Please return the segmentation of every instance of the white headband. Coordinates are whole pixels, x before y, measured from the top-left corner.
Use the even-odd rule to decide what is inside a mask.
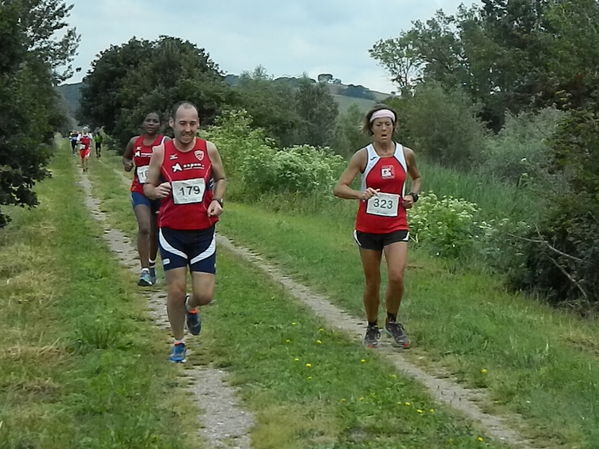
[[[372,114],[372,115],[369,122],[372,123],[375,119],[380,118],[390,118],[394,123],[395,119],[395,115],[391,110],[387,109],[380,109],[382,110],[378,110]]]

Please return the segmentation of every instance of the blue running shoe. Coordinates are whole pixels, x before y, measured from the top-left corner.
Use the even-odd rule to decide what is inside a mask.
[[[150,279],[151,285],[157,284],[156,283],[156,272],[154,267],[150,267],[149,269]]]
[[[185,363],[186,361],[186,347],[185,343],[177,343],[179,344],[174,344],[170,355],[169,360],[175,363]]]
[[[189,331],[192,335],[199,335],[201,330],[201,319],[200,312],[196,307],[194,311],[189,311],[189,308],[187,307],[189,296],[190,295],[186,295],[185,301],[185,305],[187,310],[186,315],[186,324]]]
[[[142,269],[138,283],[139,286],[151,286],[152,284],[149,270],[147,269]]]

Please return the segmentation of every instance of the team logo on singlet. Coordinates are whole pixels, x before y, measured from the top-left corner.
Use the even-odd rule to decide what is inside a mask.
[[[194,154],[199,161],[202,161],[204,156],[204,152],[201,150],[196,150],[194,153]]]
[[[394,174],[394,166],[391,165],[381,166],[381,175],[383,179],[392,179],[395,177]]]
[[[174,173],[183,170],[180,164],[178,163],[177,163],[172,166],[172,172]]]
[[[172,154],[169,156],[169,160],[175,160],[177,159],[177,155],[176,154]]]

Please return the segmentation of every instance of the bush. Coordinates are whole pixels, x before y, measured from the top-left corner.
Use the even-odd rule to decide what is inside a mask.
[[[217,125],[210,128],[205,133],[208,138],[216,144],[223,159],[228,177],[235,179],[237,186],[233,191],[240,194],[245,193],[259,194],[266,193],[306,193],[320,192],[324,195],[328,195],[345,163],[342,157],[334,154],[330,149],[315,147],[308,145],[295,146],[279,150],[274,145],[274,141],[266,136],[262,129],[252,129],[250,126],[252,118],[244,111],[227,111],[217,119]]]
[[[572,112],[560,125],[558,131],[552,140],[553,169],[561,172],[567,181],[566,188],[558,192],[548,192],[549,205],[543,218],[536,229],[528,235],[525,248],[526,262],[521,274],[512,278],[512,282],[518,287],[543,291],[553,303],[566,303],[584,308],[599,307],[599,101],[585,109]]]
[[[478,108],[472,101],[465,92],[459,89],[445,90],[440,85],[433,83],[420,85],[415,91],[413,97],[390,100],[390,104],[396,107],[399,117],[399,133],[407,145],[430,160],[445,166],[464,168],[472,167],[481,159],[482,143],[485,139],[487,132],[483,123],[477,118]]]
[[[307,145],[302,145],[283,149],[278,151],[272,148],[264,149],[256,149],[244,157],[241,166],[242,181],[245,186],[251,186],[252,191],[259,193],[288,193],[301,192],[306,193],[321,192],[327,196],[334,185],[337,176],[344,164],[342,156],[334,155],[328,148],[320,148]]]
[[[551,151],[547,141],[555,131],[560,120],[564,118],[565,113],[553,108],[547,108],[535,113],[522,113],[516,116],[508,113],[504,127],[497,135],[487,139],[484,146],[483,155],[483,160],[480,171],[484,175],[519,184],[524,182],[529,183],[545,183],[547,163],[550,157]]]
[[[244,110],[230,110],[222,113],[216,120],[216,125],[209,128],[201,134],[213,142],[218,148],[225,165],[227,176],[231,178],[236,178],[240,176],[241,165],[244,158],[249,157],[254,153],[262,154],[268,157],[269,152],[274,150],[274,141],[266,136],[265,132],[260,128],[251,128],[252,117]]]
[[[476,204],[462,199],[458,199],[448,196],[439,197],[431,192],[421,195],[417,206],[409,212],[410,233],[412,240],[429,248],[434,254],[445,257],[458,257],[463,256],[472,250],[474,241],[482,235],[487,227],[476,220],[479,210]]]

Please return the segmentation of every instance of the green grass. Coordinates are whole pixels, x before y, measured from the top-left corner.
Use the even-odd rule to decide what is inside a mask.
[[[477,440],[481,433],[449,410],[432,402],[421,386],[394,373],[394,369],[374,352],[367,351],[339,333],[328,330],[323,320],[315,317],[293,301],[284,290],[272,284],[265,275],[221,250],[218,257],[217,306],[204,308],[204,331],[199,341],[191,339],[189,363],[210,361],[228,370],[232,382],[238,386],[247,406],[256,413],[257,423],[252,435],[254,448],[460,448],[503,447],[482,436],[484,442]],[[116,158],[109,156],[100,164],[96,164],[90,170],[95,192],[117,227],[131,234],[133,215],[125,218],[121,211],[129,210],[128,199],[113,192],[115,184],[127,189],[114,170]],[[235,217],[226,213],[219,227]]]
[[[413,250],[407,275],[408,283],[406,298],[401,313],[415,342],[414,361],[424,361],[434,367],[443,367],[471,386],[487,388],[495,403],[486,405],[492,409],[521,413],[538,432],[537,437],[566,442],[572,447],[593,448],[599,446],[599,412],[597,405],[599,398],[599,334],[596,321],[587,321],[553,310],[526,297],[507,293],[497,280],[464,267],[456,269],[455,264],[445,264]],[[362,273],[357,252],[350,235],[352,224],[314,216],[271,213],[245,205],[229,204],[220,229],[240,244],[251,247],[280,264],[297,278],[329,296],[338,304],[357,316],[361,316]],[[481,374],[481,369],[488,370],[487,374]]]
[[[493,412],[520,413],[533,430],[528,434],[551,447],[590,448],[599,447],[599,383],[599,333],[596,321],[582,319],[550,308],[522,295],[508,294],[497,279],[481,273],[478,267],[461,266],[455,262],[447,263],[417,251],[411,251],[406,299],[401,312],[416,346],[409,354],[413,361],[427,366],[432,370],[447,370],[469,386],[487,389],[492,401],[483,405]],[[357,316],[362,316],[362,274],[357,251],[351,237],[353,218],[347,215],[271,212],[265,208],[228,202],[219,229],[238,243],[251,247],[277,263],[296,278],[328,296],[337,304]]]
[[[475,203],[480,207],[482,216],[486,219],[493,218],[507,218],[532,222],[539,215],[542,205],[538,196],[532,189],[520,188],[515,185],[504,183],[473,172],[467,173],[429,163],[424,160],[418,160],[418,164],[423,180],[423,191],[431,191],[440,196],[447,195],[468,200]]]
[[[34,448],[52,449],[79,448],[187,448],[200,447],[191,429],[197,413],[178,388],[177,370],[165,363],[166,339],[149,321],[144,310],[144,300],[132,285],[130,277],[122,270],[99,236],[102,232],[84,208],[81,193],[75,182],[70,153],[64,145],[52,163],[53,178],[37,186],[41,206],[33,210],[13,210],[13,223],[0,232],[0,306],[3,318],[0,322],[0,443],[1,449]]]

